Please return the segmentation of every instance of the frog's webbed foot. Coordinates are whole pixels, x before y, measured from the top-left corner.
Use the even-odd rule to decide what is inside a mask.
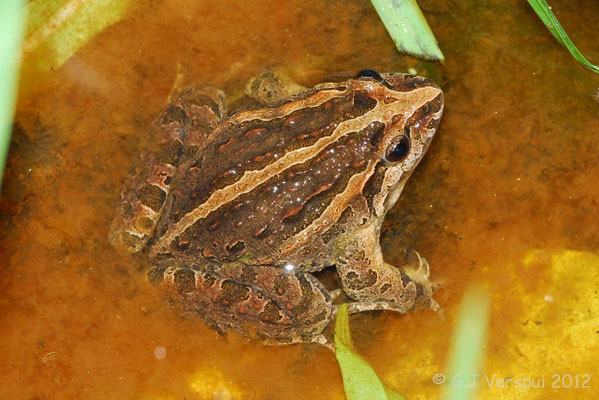
[[[298,84],[285,74],[283,73],[271,70],[267,70],[248,81],[245,87],[245,94],[262,104],[270,106],[274,105],[282,101],[305,91],[309,89]]]
[[[110,229],[109,239],[113,245],[126,249],[131,252],[139,252],[149,240],[163,211],[169,196],[172,183],[181,164],[192,157],[204,143],[206,138],[224,116],[226,112],[224,94],[212,85],[192,85],[182,89],[151,126],[151,133],[158,143],[157,148],[152,151],[144,151],[126,180],[121,193],[120,203]]]

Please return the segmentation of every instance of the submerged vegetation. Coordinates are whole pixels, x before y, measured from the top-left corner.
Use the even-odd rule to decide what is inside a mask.
[[[447,374],[437,373],[431,379],[434,384],[441,385],[443,389],[441,399],[446,400],[466,400],[473,399],[477,392],[477,386],[468,383],[468,378],[480,375],[487,335],[490,303],[488,292],[484,289],[479,287],[473,287],[464,294],[457,319],[447,367]],[[405,398],[383,384],[375,372],[365,360],[354,351],[350,336],[348,312],[345,304],[339,308],[335,329],[335,337],[336,357],[339,363],[343,377],[344,387],[348,400],[370,399],[375,400],[397,400]]]
[[[355,352],[351,340],[349,326],[349,318],[347,304],[344,304],[339,307],[335,328],[335,354],[340,366],[343,378],[345,392],[348,400],[359,400],[363,399],[380,400],[405,400],[405,398],[384,385],[380,380],[376,373],[364,359]]]

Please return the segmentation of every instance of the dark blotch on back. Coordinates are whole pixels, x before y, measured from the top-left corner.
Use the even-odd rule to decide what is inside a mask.
[[[212,111],[215,115],[219,116],[220,114],[220,110],[219,106],[214,100],[207,96],[196,95],[190,102],[192,105],[201,106],[208,106]]]
[[[184,110],[180,106],[174,105],[167,108],[163,115],[162,124],[167,124],[172,122],[176,122],[182,124],[186,122],[188,118]]]
[[[376,100],[369,96],[366,92],[360,91],[356,91],[354,95],[354,110],[357,115],[362,115],[374,108],[376,105]]]
[[[250,289],[231,280],[224,280],[221,285],[222,292],[221,293],[221,301],[225,304],[229,304],[246,300],[249,298]]]
[[[263,310],[260,314],[261,319],[267,322],[275,322],[283,318],[282,314],[280,313],[279,308],[273,301],[268,301],[264,306]]]
[[[166,267],[156,267],[147,272],[147,277],[148,281],[152,284],[158,284],[162,282],[164,277],[164,273],[166,269]]]
[[[140,199],[141,203],[149,207],[156,212],[158,212],[164,203],[166,197],[166,193],[160,188],[154,185],[150,184],[146,184],[140,191]]]
[[[178,269],[174,275],[174,282],[177,290],[179,294],[187,293],[191,292],[195,290],[195,285],[196,281],[195,279],[195,275],[193,271],[189,269]]]
[[[183,152],[183,146],[180,141],[175,139],[164,144],[161,149],[161,153],[160,160],[166,163],[170,164],[174,166],[178,165],[181,156]]]
[[[229,246],[230,245],[225,246],[227,251],[232,254],[237,254],[241,252],[245,249],[245,245],[244,242],[240,241],[239,241],[234,244],[235,245]]]

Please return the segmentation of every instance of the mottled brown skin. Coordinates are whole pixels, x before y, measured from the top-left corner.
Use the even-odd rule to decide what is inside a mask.
[[[402,312],[418,307],[435,307],[426,270],[407,272],[384,262],[379,243],[380,228],[386,212],[395,204],[403,185],[427,149],[441,117],[443,105],[442,91],[423,78],[400,74],[382,74],[383,80],[365,78],[319,85],[292,98],[276,100],[272,106],[240,110],[223,121],[224,95],[210,86],[187,88],[157,121],[154,128],[163,133],[165,150],[158,155],[144,155],[135,175],[126,184],[110,236],[113,243],[138,252],[151,237],[149,254],[156,267],[149,273],[150,281],[169,281],[177,290],[185,310],[198,313],[212,326],[222,331],[257,332],[260,336],[284,343],[315,340],[333,318],[332,297],[310,273],[335,264],[347,296],[357,301],[349,306],[352,313],[380,308]],[[147,216],[146,208],[154,210],[151,221],[143,221]],[[407,145],[401,153],[392,153],[400,143]],[[164,184],[163,171],[168,170],[169,185]]]

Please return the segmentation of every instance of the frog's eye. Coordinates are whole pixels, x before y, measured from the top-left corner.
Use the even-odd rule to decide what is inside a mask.
[[[372,78],[379,81],[383,81],[383,79],[381,75],[375,71],[371,69],[366,69],[361,71],[356,75],[355,79],[364,78],[364,77],[368,78]]]
[[[387,149],[385,159],[389,162],[393,162],[393,163],[402,161],[408,156],[410,149],[411,144],[409,135],[406,133],[404,133],[391,143]]]

